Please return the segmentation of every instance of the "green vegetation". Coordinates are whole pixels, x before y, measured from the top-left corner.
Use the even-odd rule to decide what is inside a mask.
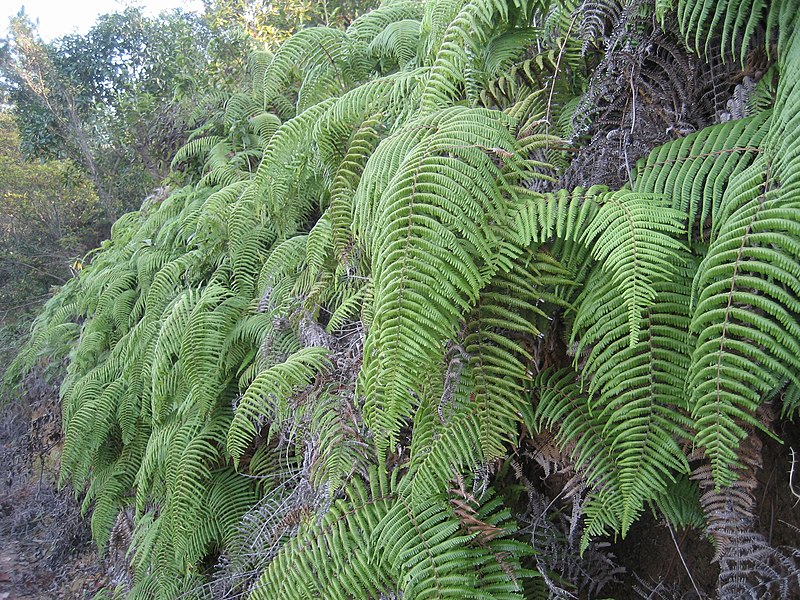
[[[223,32],[237,31],[273,50],[294,33],[305,27],[318,26],[346,27],[360,14],[373,7],[375,3],[352,0],[323,0],[319,2],[311,2],[307,0],[285,0],[267,3],[256,0],[204,0],[206,20],[218,31]]]
[[[0,65],[4,78],[3,84],[21,133],[23,154],[31,159],[69,158],[85,172],[96,189],[108,225],[125,212],[135,208],[167,175],[170,161],[176,150],[185,143],[189,131],[202,125],[238,83],[248,45],[244,39],[222,34],[197,16],[177,11],[149,19],[140,10],[131,8],[121,13],[103,15],[86,35],[69,35],[46,44],[39,39],[34,27],[23,14],[11,20],[10,37],[0,49]]]
[[[536,545],[537,528],[556,531],[554,514],[534,510],[536,467],[572,475],[549,504],[570,497],[573,524],[558,538],[574,562],[595,552],[597,538],[626,535],[648,509],[677,527],[699,527],[714,539],[720,563],[719,598],[798,592],[797,558],[771,546],[753,525],[758,432],[769,432],[774,408],[793,418],[800,402],[800,39],[797,0],[580,2],[388,1],[348,26],[301,28],[275,52],[252,55],[252,89],[235,94],[174,157],[184,185],[123,216],[77,278],[69,280],[38,317],[30,344],[11,368],[17,377],[43,356],[70,358],[64,383],[62,478],[82,493],[100,549],[131,533],[130,576],[107,594],[135,598],[221,597],[278,598],[533,598],[555,596],[582,585]]]
[[[0,365],[8,365],[21,341],[20,330],[24,329],[49,295],[51,287],[63,284],[70,276],[69,265],[102,240],[85,235],[98,213],[97,200],[90,183],[70,161],[52,161],[44,164],[27,162],[20,153],[20,139],[11,115],[0,113],[0,308]]]

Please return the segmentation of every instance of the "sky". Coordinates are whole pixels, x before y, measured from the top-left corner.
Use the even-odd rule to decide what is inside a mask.
[[[71,33],[85,33],[90,29],[98,15],[120,11],[129,6],[144,6],[147,14],[155,15],[164,10],[181,7],[185,10],[202,10],[202,0],[40,0],[1,0],[0,5],[0,38],[7,35],[9,17],[17,14],[24,5],[25,11],[34,22],[38,19],[40,36],[46,41]]]

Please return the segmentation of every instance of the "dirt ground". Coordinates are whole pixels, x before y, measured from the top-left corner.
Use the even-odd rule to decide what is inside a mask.
[[[91,598],[104,581],[102,565],[95,551],[87,521],[81,517],[80,508],[71,489],[57,490],[55,483],[61,442],[60,423],[56,388],[37,381],[31,381],[33,401],[12,403],[0,411],[0,600],[59,600]]]
[[[628,536],[610,547],[620,565],[625,567],[626,572],[619,584],[603,590],[603,594],[616,600],[639,598],[690,600],[716,597],[715,590],[720,567],[714,561],[714,548],[703,532],[694,530],[670,532],[666,525],[647,514],[633,526]],[[761,433],[763,468],[757,472],[759,485],[754,494],[757,501],[758,528],[772,547],[783,547],[789,553],[800,546],[800,503],[792,494],[789,485],[789,475],[791,468],[791,447],[800,455],[800,425],[787,421],[777,424],[783,443]],[[793,484],[796,490],[800,490],[800,472],[797,472]],[[800,471],[800,463],[794,470]]]

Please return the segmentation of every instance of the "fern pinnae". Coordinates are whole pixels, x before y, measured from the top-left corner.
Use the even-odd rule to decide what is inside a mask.
[[[389,2],[384,2],[377,8],[361,15],[354,20],[347,29],[347,35],[364,43],[369,44],[388,27],[395,23],[410,19],[417,20],[421,17],[426,7],[423,3],[412,0],[394,0]]]
[[[487,37],[488,31],[498,20],[501,24],[507,20],[508,8],[505,2],[496,2],[492,0],[469,0],[463,3],[458,14],[448,26],[445,32],[421,100],[422,112],[429,112],[448,105],[459,96],[459,84],[464,84],[464,73],[467,66],[467,58],[473,48],[480,47]]]
[[[249,119],[255,116],[261,111],[261,107],[252,94],[246,93],[235,93],[229,97],[225,103],[225,109],[224,122],[227,129],[232,130],[243,123],[247,123]]]
[[[417,127],[404,127],[381,142],[367,161],[353,200],[353,215],[352,230],[355,238],[363,243],[365,250],[369,256],[372,250],[366,240],[373,240],[374,224],[376,220],[375,212],[379,201],[401,164],[413,147],[421,141],[429,132],[429,128],[423,124]]]
[[[596,370],[592,384],[600,388],[600,397],[594,404],[601,409],[600,418],[606,421],[603,432],[612,442],[612,448],[618,455],[616,467],[624,500],[621,522],[623,535],[642,511],[644,503],[659,494],[666,493],[677,475],[688,473],[689,467],[679,442],[688,439],[693,424],[686,414],[687,403],[683,392],[690,362],[691,338],[688,334],[689,316],[686,307],[688,287],[684,284],[681,294],[672,290],[678,285],[658,285],[659,295],[647,314],[642,330],[642,339],[637,347],[623,349],[621,359],[610,359],[602,363],[603,369]]]
[[[412,403],[409,391],[414,389],[412,379],[420,366],[438,360],[440,342],[451,335],[460,310],[468,308],[493,270],[490,248],[498,244],[497,235],[490,225],[491,220],[502,221],[505,200],[498,189],[490,187],[487,177],[499,178],[499,170],[480,148],[487,133],[477,128],[481,123],[505,135],[508,145],[513,149],[513,140],[503,126],[492,122],[490,112],[453,109],[432,118],[440,129],[419,144],[399,167],[398,173],[382,195],[377,207],[376,226],[389,234],[373,248],[373,280],[375,284],[376,321],[367,339],[363,382],[368,390],[365,411],[368,420],[381,413],[380,421],[371,421],[383,448],[395,437],[400,418],[410,415]],[[452,182],[468,193],[469,203],[453,203]],[[432,306],[434,313],[419,312],[414,306]],[[409,335],[406,324],[422,333]],[[470,190],[461,181],[473,181],[476,185]],[[440,151],[453,153],[451,157],[439,156]],[[379,350],[377,356],[372,358],[373,347]]]
[[[638,342],[639,320],[643,310],[655,299],[655,292],[652,287],[653,280],[668,278],[674,269],[671,258],[684,246],[673,237],[684,230],[684,213],[661,206],[657,196],[640,196],[634,192],[623,191],[612,194],[605,199],[596,217],[583,232],[583,243],[591,243],[593,256],[609,270],[613,280],[619,288],[627,304],[631,346]]]
[[[366,45],[348,36],[340,30],[326,27],[314,27],[302,30],[284,42],[265,71],[263,92],[264,110],[268,109],[270,105],[286,88],[295,74],[300,72],[313,73],[315,68],[330,67],[343,85],[347,82],[341,80],[343,75],[342,68],[352,72],[344,74],[347,79],[360,80],[367,72]]]
[[[392,584],[384,569],[375,569],[372,559],[374,548],[369,534],[387,513],[394,499],[394,482],[373,468],[370,472],[369,489],[357,477],[347,486],[344,497],[348,501],[338,500],[320,521],[304,520],[299,534],[286,544],[263,572],[249,595],[254,600],[277,598],[311,598],[316,595],[345,597],[375,595],[392,588]],[[344,575],[341,579],[334,575]]]
[[[581,548],[585,550],[591,538],[606,534],[608,529],[622,530],[621,516],[624,512],[623,496],[620,492],[614,468],[615,460],[610,441],[603,434],[603,423],[589,407],[588,400],[579,387],[577,373],[570,369],[557,371],[545,370],[537,376],[531,386],[535,409],[534,422],[539,431],[546,429],[554,432],[557,444],[564,450],[568,450],[575,465],[575,470],[584,477],[592,488],[590,504],[586,509],[587,518],[586,525],[581,541]]]
[[[265,225],[252,217],[256,207],[256,203],[249,194],[244,194],[231,208],[227,222],[228,236],[228,249],[232,271],[232,287],[235,293],[248,300],[256,296],[256,289],[255,284],[257,275],[263,263],[265,253],[276,237],[276,231],[271,227]]]
[[[462,473],[503,456],[514,446],[519,425],[522,421],[526,402],[525,387],[529,381],[526,365],[531,357],[523,346],[525,338],[539,335],[532,320],[538,315],[545,316],[538,307],[549,286],[565,282],[564,271],[549,262],[546,256],[530,251],[516,261],[514,271],[508,273],[500,272],[482,292],[478,301],[466,320],[462,340],[458,340],[450,351],[443,389],[436,410],[442,423],[425,427],[424,423],[434,412],[429,403],[423,402],[416,417],[410,469],[414,475],[412,489],[415,496],[426,497],[433,495],[453,476],[453,472]]]
[[[220,136],[208,136],[189,141],[183,147],[179,149],[172,161],[171,165],[171,169],[176,169],[179,164],[199,156],[204,156],[208,154],[212,148],[221,143],[225,139]]]
[[[771,112],[765,111],[751,118],[731,122],[703,129],[682,139],[663,145],[652,151],[645,161],[638,164],[633,189],[639,192],[664,194],[671,199],[671,207],[688,213],[689,223],[687,233],[690,241],[696,228],[700,239],[704,238],[706,225],[718,226],[723,196],[728,182],[749,166],[761,151],[761,144],[770,128]]]
[[[259,426],[265,417],[279,418],[282,411],[280,406],[288,401],[291,394],[298,391],[310,383],[319,371],[326,367],[328,350],[320,347],[310,347],[299,351],[288,358],[286,362],[275,365],[260,373],[250,385],[238,404],[227,435],[227,450],[237,462],[259,432]]]
[[[292,198],[290,193],[298,175],[302,176],[303,167],[308,165],[311,141],[311,127],[334,103],[334,99],[328,98],[282,124],[272,136],[254,176],[252,186],[247,190],[245,197],[252,202],[257,213],[267,212],[270,228],[282,237],[288,237],[297,231],[298,223],[310,208],[306,198],[300,194]],[[287,164],[293,164],[293,168],[287,168]]]
[[[167,458],[166,473],[172,477],[164,509],[169,511],[169,517],[172,521],[173,541],[177,556],[184,556],[188,563],[193,562],[188,547],[196,533],[193,523],[202,522],[198,516],[204,512],[203,501],[207,496],[207,487],[213,490],[214,482],[213,471],[224,459],[221,452],[231,420],[230,408],[224,407],[207,420],[197,412],[197,417],[187,419],[180,431],[180,435],[175,437]],[[230,498],[232,508],[236,506],[236,496]],[[248,482],[247,487],[252,489],[252,484]],[[241,508],[235,512],[241,513]]]
[[[795,317],[799,308],[800,287],[797,266],[797,232],[798,206],[779,200],[760,174],[750,178],[743,171],[745,196],[736,192],[736,184],[729,189],[736,199],[698,271],[694,287],[697,295],[691,329],[699,334],[691,372],[692,410],[698,429],[696,443],[704,447],[713,465],[715,480],[720,484],[729,484],[733,477],[731,466],[736,464],[735,442],[745,436],[741,422],[758,427],[754,414],[763,396],[768,394],[785,379],[796,381],[800,328]],[[757,340],[756,346],[743,340]]]
[[[372,39],[368,47],[368,51],[370,55],[382,61],[390,61],[403,71],[414,67],[417,56],[417,48],[419,44],[421,22],[415,19],[405,19],[390,23],[380,33]]]
[[[402,105],[406,103],[413,86],[414,78],[405,74],[396,74],[372,80],[344,94],[331,103],[327,104],[328,108],[314,125],[314,144],[321,162],[326,179],[332,180],[335,173],[341,166],[352,134],[367,123],[371,123],[373,128],[386,128],[395,121]],[[409,89],[405,84],[409,80],[412,84]]]
[[[571,192],[564,190],[554,194],[537,195],[529,193],[520,197],[524,202],[513,218],[516,240],[522,248],[534,243],[544,243],[554,238],[571,241],[577,241],[585,227],[594,217],[599,207],[594,197],[607,191],[605,187],[597,186],[589,189],[577,188]]]
[[[378,117],[366,120],[353,135],[346,153],[337,170],[331,186],[331,197],[330,212],[332,224],[335,250],[338,256],[343,258],[351,242],[352,235],[351,226],[353,218],[353,197],[369,157],[375,151],[380,139],[377,129]]]
[[[184,364],[183,373],[190,388],[193,400],[198,406],[202,416],[211,413],[230,375],[229,371],[222,369],[223,356],[220,352],[224,346],[225,338],[240,318],[246,306],[242,300],[231,295],[229,291],[219,286],[210,285],[205,290],[202,298],[190,316],[182,342],[180,352],[186,359]]]

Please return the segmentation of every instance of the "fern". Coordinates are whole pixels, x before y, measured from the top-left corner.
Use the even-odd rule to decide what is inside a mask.
[[[368,48],[369,54],[383,61],[390,61],[390,64],[395,64],[401,70],[406,70],[413,67],[417,57],[416,49],[419,43],[420,29],[421,23],[414,19],[406,19],[390,23],[377,35],[372,40]]]
[[[307,348],[292,355],[287,360],[260,373],[250,385],[236,407],[236,411],[227,436],[227,449],[233,458],[238,460],[258,432],[256,425],[263,416],[272,416],[274,421],[279,422],[287,410],[286,403],[290,395],[300,387],[308,384],[316,372],[323,368],[326,352],[325,348]]]
[[[583,240],[591,243],[593,256],[607,267],[613,281],[622,295],[627,307],[631,346],[637,343],[642,312],[653,300],[656,294],[652,282],[657,279],[669,279],[674,269],[672,262],[681,247],[670,234],[677,234],[682,228],[682,213],[661,207],[657,197],[641,196],[635,193],[621,192],[612,195],[603,201],[596,217],[584,231]]]
[[[799,207],[774,199],[768,200],[763,190],[769,185],[757,176],[749,179],[746,193],[736,197],[737,206],[725,221],[699,269],[696,280],[696,302],[691,329],[699,334],[691,374],[693,414],[698,424],[697,443],[706,448],[714,466],[715,477],[721,484],[730,484],[733,476],[727,465],[736,464],[738,442],[746,435],[741,423],[756,425],[754,414],[762,399],[786,379],[796,383],[798,370],[797,352],[800,329],[794,316],[798,311],[797,247],[795,241],[799,232],[794,225],[800,217]]]
[[[499,552],[510,550],[514,545],[503,546],[502,538],[489,542],[486,547],[468,545],[475,535],[457,535],[460,524],[443,503],[433,503],[414,509],[399,496],[396,482],[372,470],[369,491],[360,481],[355,481],[347,488],[346,501],[338,501],[322,521],[306,523],[296,538],[282,550],[266,570],[253,590],[252,598],[370,597],[386,593],[402,593],[404,597],[418,598],[435,597],[484,597],[494,591],[493,597],[521,597],[508,582],[498,584],[493,575],[502,570],[490,552],[494,548]],[[497,512],[497,503],[485,503],[479,517],[496,527],[504,525],[504,514]],[[480,573],[460,570],[466,555],[480,566]],[[516,561],[508,556],[508,568]]]
[[[660,193],[671,199],[671,206],[688,214],[690,226],[687,230],[689,240],[696,238],[703,240],[707,235],[706,230],[710,224],[717,228],[720,222],[719,215],[727,183],[750,165],[755,157],[762,153],[761,144],[770,127],[770,111],[765,111],[754,117],[703,129],[699,132],[662,146],[638,166],[633,190],[648,193]]]
[[[412,447],[412,463],[415,468],[413,485],[416,494],[433,495],[452,477],[453,469],[458,471],[471,470],[505,455],[508,447],[517,445],[517,431],[526,411],[525,386],[530,382],[525,363],[532,357],[522,346],[522,340],[541,334],[534,324],[537,317],[546,315],[538,306],[542,301],[554,299],[550,291],[558,284],[570,284],[562,267],[546,254],[530,254],[515,264],[512,272],[500,272],[482,292],[474,309],[468,317],[461,335],[446,357],[448,363],[443,386],[438,395],[422,405],[415,417],[415,429]]]
[[[604,534],[609,526],[618,529],[622,526],[619,516],[624,512],[617,482],[614,477],[614,465],[615,459],[610,440],[603,434],[603,423],[593,416],[586,396],[581,392],[576,372],[566,369],[561,371],[541,373],[534,382],[532,389],[537,398],[534,402],[536,407],[535,422],[538,429],[554,429],[557,442],[569,451],[576,467],[601,494],[599,501],[584,511],[587,516],[584,535],[581,541],[582,550],[586,548],[590,537]]]
[[[698,50],[707,50],[712,38],[720,35],[721,51],[733,54],[738,50],[742,61],[749,44],[759,24],[766,23],[768,35],[777,34],[779,46],[783,47],[789,30],[788,24],[790,16],[796,13],[798,5],[792,0],[771,3],[760,0],[730,3],[726,1],[719,3],[703,0],[682,0],[678,2],[677,10],[682,31]]]
[[[761,557],[782,572],[773,589],[791,581],[791,564],[736,528],[719,503],[740,498],[758,456],[752,441],[767,401],[780,400],[784,416],[797,413],[800,366],[799,90],[800,40],[795,28],[796,1],[521,2],[443,0],[426,3],[390,0],[342,30],[319,26],[299,31],[275,52],[251,56],[252,86],[232,96],[174,157],[186,185],[118,220],[108,239],[46,306],[10,373],[19,380],[46,357],[69,362],[61,390],[64,433],[61,477],[83,493],[96,541],[102,549],[121,513],[133,519],[131,599],[242,595],[252,598],[520,598],[562,590],[546,559],[533,556],[531,526],[568,496],[573,503],[568,537],[558,548],[600,556],[601,537],[626,535],[649,506],[675,526],[700,528],[752,551],[726,563],[720,591]],[[575,477],[546,489],[530,474],[541,466]],[[600,578],[608,582],[616,572],[608,559]],[[676,21],[686,44],[668,31]]]
[[[436,117],[430,124],[433,133],[418,142],[399,168],[378,202],[374,226],[388,233],[372,250],[376,318],[365,346],[364,387],[369,399],[365,408],[368,422],[376,429],[381,449],[394,444],[401,417],[410,416],[415,377],[439,357],[441,342],[451,336],[460,311],[470,306],[494,269],[495,257],[492,250],[500,243],[491,221],[502,222],[506,203],[501,190],[488,182],[503,175],[483,149],[491,142],[488,131],[503,132],[487,113],[454,109]],[[468,202],[455,203],[456,194],[468,194]],[[513,149],[513,139],[506,134],[506,147]],[[431,306],[432,312],[418,310],[425,305]],[[472,182],[473,188],[464,187],[466,181]]]

